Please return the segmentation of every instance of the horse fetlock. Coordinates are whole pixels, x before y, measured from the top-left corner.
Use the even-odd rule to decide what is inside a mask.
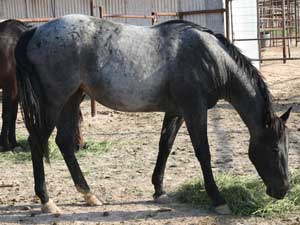
[[[90,193],[90,190],[87,190],[82,188],[78,185],[75,185],[77,191],[82,194],[85,195]]]
[[[222,215],[228,215],[232,214],[232,212],[228,206],[227,204],[223,204],[225,205],[220,205],[215,207],[214,210],[217,214]]]
[[[84,198],[86,202],[89,206],[98,206],[102,205],[102,202],[94,195],[90,193],[88,193],[84,195]]]
[[[42,213],[51,213],[57,216],[61,215],[62,213],[62,212],[50,198],[49,201],[46,203],[42,205]]]

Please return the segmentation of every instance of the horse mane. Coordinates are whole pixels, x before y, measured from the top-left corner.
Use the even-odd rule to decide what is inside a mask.
[[[227,38],[225,38],[223,34],[213,32],[213,31],[207,28],[191,22],[182,20],[171,20],[173,21],[168,21],[155,26],[153,27],[160,27],[168,25],[180,25],[176,28],[182,31],[188,28],[195,29],[208,33],[212,35],[217,38],[220,43],[227,49],[229,55],[236,63],[245,73],[248,77],[250,81],[254,81],[260,91],[265,103],[264,114],[264,126],[273,128],[279,133],[282,128],[278,124],[272,104],[272,96],[264,79],[260,71],[252,64],[250,59],[241,53],[240,49],[232,44]]]

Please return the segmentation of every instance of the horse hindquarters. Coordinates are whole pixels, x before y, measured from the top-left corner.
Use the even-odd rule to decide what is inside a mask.
[[[46,106],[44,97],[42,93],[42,87],[40,86],[39,77],[34,66],[27,57],[27,47],[36,29],[31,30],[23,33],[15,49],[16,64],[18,89],[26,127],[29,132],[29,144],[30,144],[32,160],[35,185],[35,192],[40,199],[42,204],[49,206],[51,201],[50,200],[46,188],[44,169],[43,161],[43,157],[49,160],[48,144],[48,140],[53,130],[55,125],[54,123],[55,119],[50,120],[48,116],[46,119],[46,111],[50,112],[52,111],[47,109],[48,105]],[[53,206],[52,211],[58,212],[60,211]],[[54,112],[59,110],[51,110]]]

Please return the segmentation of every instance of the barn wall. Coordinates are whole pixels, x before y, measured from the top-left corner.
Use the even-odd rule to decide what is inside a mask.
[[[233,39],[242,39],[257,38],[258,31],[257,28],[257,6],[255,0],[250,1],[240,0],[233,0],[232,3],[233,13],[232,11],[233,17]],[[259,58],[259,54],[258,41],[237,41],[233,43],[240,48],[244,54],[250,58],[257,59]],[[259,67],[259,62],[252,62],[255,66]]]
[[[224,7],[223,0],[94,0],[97,6],[103,6],[106,14],[121,14],[144,15],[151,15],[151,12],[159,11],[160,12],[171,12],[186,11],[210,9],[219,9]],[[59,16],[74,13],[90,14],[90,0],[0,0],[0,18],[15,18],[38,17],[48,17]],[[184,16],[184,19],[194,22],[218,32],[224,33],[224,14],[211,14],[209,15],[194,15]],[[125,19],[115,18],[111,20],[118,22],[127,23],[145,26],[151,25],[151,20],[139,19]],[[168,17],[159,17],[159,22],[162,22],[173,19],[177,19],[179,18],[170,16]],[[99,16],[99,10],[95,8],[94,12],[95,16]]]

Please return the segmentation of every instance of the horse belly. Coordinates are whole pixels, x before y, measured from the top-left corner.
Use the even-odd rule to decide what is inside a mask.
[[[93,82],[89,87],[87,92],[92,96],[95,97],[98,102],[110,108],[117,110],[131,112],[163,111],[163,104],[167,97],[163,88],[161,81],[149,79],[139,79],[135,77],[128,78],[125,74],[119,73],[121,74],[102,74],[97,80],[97,82]]]

